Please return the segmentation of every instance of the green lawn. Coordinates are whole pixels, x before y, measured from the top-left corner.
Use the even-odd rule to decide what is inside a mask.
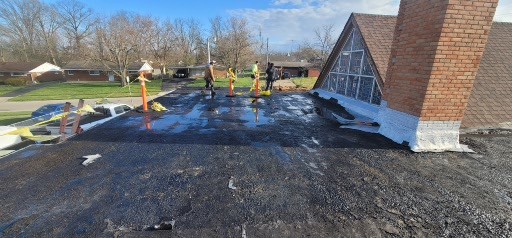
[[[1,96],[8,93],[21,88],[23,87],[18,87],[7,85],[0,85],[0,96]]]
[[[29,111],[25,111],[23,112],[0,112],[0,125],[9,125],[13,123],[25,120],[31,118],[31,112]]]
[[[312,89],[314,85],[317,80],[317,78],[315,77],[309,77],[307,78],[293,78],[292,81],[298,88],[303,88],[308,90]]]
[[[105,98],[130,97],[139,97],[141,93],[140,85],[138,82],[132,83],[130,87],[132,94],[130,95],[129,87],[121,87],[119,82],[92,82],[87,83],[63,83],[57,84],[33,91],[10,100],[11,101],[30,101],[53,100],[78,99]],[[162,80],[154,80],[145,84],[149,95],[155,95],[161,91]]]
[[[242,78],[238,78],[234,84],[235,88],[243,87],[250,88],[252,85],[253,81],[254,80],[249,77],[246,77]],[[229,79],[227,78],[219,78],[214,82],[215,87],[222,87],[229,88]],[[187,87],[204,87],[205,85],[205,80],[201,78],[200,79],[196,79],[193,83],[188,84]],[[265,85],[265,80],[260,80],[260,85]]]

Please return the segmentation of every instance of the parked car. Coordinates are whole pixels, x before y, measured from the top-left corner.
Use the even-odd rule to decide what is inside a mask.
[[[290,79],[291,77],[290,73],[285,71],[284,73],[283,71],[282,78],[283,79]]]
[[[33,112],[32,113],[32,118],[39,117],[45,115],[52,115],[52,116],[63,112],[65,104],[63,103],[59,103],[61,104],[48,104],[41,107]]]
[[[186,69],[178,69],[173,75],[174,78],[186,78],[188,77],[188,73]]]

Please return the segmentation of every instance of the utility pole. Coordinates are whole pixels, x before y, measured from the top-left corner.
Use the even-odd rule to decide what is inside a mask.
[[[207,64],[209,64],[211,62],[210,53],[210,49],[209,38],[207,38],[207,46],[208,60]]]
[[[269,62],[269,39],[267,36],[266,49],[266,56],[267,66]]]

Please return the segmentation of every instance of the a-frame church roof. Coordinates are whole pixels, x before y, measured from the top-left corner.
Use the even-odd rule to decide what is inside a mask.
[[[462,127],[476,128],[491,127],[503,127],[512,128],[512,23],[498,22],[493,22],[486,47],[480,64],[462,123]],[[369,57],[375,67],[377,81],[381,87],[385,84],[387,71],[396,25],[396,16],[353,13],[348,20],[329,57],[314,87],[320,88],[336,61],[341,52],[344,45],[353,29],[359,29],[362,39],[368,50]]]

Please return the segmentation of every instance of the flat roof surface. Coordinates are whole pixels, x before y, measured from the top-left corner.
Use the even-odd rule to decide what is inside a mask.
[[[344,114],[343,110],[331,102],[318,99],[305,93],[275,93],[258,101],[245,95],[234,98],[225,98],[227,91],[219,91],[216,98],[201,95],[198,89],[181,89],[156,99],[170,110],[163,113],[151,113],[146,119],[144,114],[132,111],[60,144],[49,146],[32,146],[0,160],[0,236],[97,237],[110,236],[133,237],[242,237],[264,237],[405,236],[459,236],[494,237],[511,235],[512,199],[512,184],[511,135],[462,137],[462,141],[475,150],[477,154],[447,153],[414,153],[382,136],[341,128],[330,117],[331,113]],[[82,166],[82,156],[96,154],[103,156],[90,165]],[[150,231],[160,224],[168,230]]]

